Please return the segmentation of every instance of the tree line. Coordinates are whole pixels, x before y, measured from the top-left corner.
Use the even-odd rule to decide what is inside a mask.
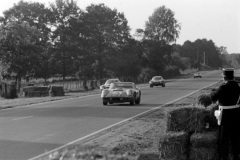
[[[180,34],[181,24],[174,18],[174,12],[165,6],[161,6],[156,9],[146,22],[145,29],[137,29],[133,37],[130,33],[130,28],[124,14],[115,9],[111,9],[104,4],[92,4],[88,6],[83,10],[78,6],[76,1],[72,0],[57,0],[48,6],[38,2],[26,2],[21,0],[11,8],[3,12],[3,16],[0,19],[0,62],[1,76],[4,78],[14,75],[19,83],[22,78],[28,79],[30,77],[47,79],[56,76],[61,76],[64,81],[66,77],[75,77],[81,79],[99,79],[110,77],[124,77],[141,78],[145,76],[160,75],[172,76],[179,74],[179,70],[183,70],[193,68],[201,69],[205,67],[216,69],[228,64],[222,55],[226,48],[222,47],[217,47],[212,40],[203,39],[199,39],[193,42],[187,40],[182,46],[175,43]]]

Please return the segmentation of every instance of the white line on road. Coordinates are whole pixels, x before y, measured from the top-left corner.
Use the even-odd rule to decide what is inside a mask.
[[[33,116],[27,116],[25,117],[21,117],[13,119],[11,120],[13,121],[20,120],[28,118],[31,118]]]

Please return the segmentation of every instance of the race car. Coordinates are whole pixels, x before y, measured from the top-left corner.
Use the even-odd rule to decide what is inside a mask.
[[[202,77],[201,73],[194,73],[194,78],[202,78]]]
[[[155,76],[153,77],[152,78],[149,82],[150,86],[151,89],[153,86],[160,86],[165,87],[165,80],[161,77],[163,76]]]
[[[108,89],[111,83],[114,82],[119,82],[121,81],[117,78],[113,79],[110,79],[106,80],[106,82],[102,85],[100,87],[100,91],[102,91],[104,89]]]
[[[141,91],[140,89],[136,87],[135,83],[131,82],[113,82],[112,84],[111,82],[109,89],[106,89],[102,90],[101,97],[104,105],[116,103],[122,103],[129,102],[131,106],[132,105],[136,104],[140,104],[141,98]]]

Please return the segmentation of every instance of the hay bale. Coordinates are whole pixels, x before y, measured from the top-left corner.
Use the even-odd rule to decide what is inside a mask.
[[[64,96],[65,95],[63,86],[50,86],[49,93],[50,96]]]
[[[217,154],[217,132],[207,132],[205,133],[195,133],[191,136],[190,141],[191,145],[190,154],[190,160],[217,160],[218,155]]]
[[[197,97],[197,103],[198,105],[202,105],[202,106],[206,107],[210,106],[213,102],[211,99],[210,94],[206,93],[204,93],[200,95]]]
[[[49,88],[46,86],[25,86],[27,87],[23,87],[24,98],[25,97],[42,97],[49,96]]]
[[[204,107],[200,107],[188,106],[186,107],[176,108],[168,113],[166,117],[167,119],[167,131],[177,131],[196,132],[202,132],[206,131],[206,123],[207,125],[206,117],[209,116],[209,111],[207,111]]]
[[[159,143],[159,148],[158,146],[159,154],[159,159],[168,160],[183,160],[187,159],[188,154],[187,156],[188,143],[189,135],[185,132],[167,132],[160,138]]]
[[[25,86],[27,87],[23,87],[23,92],[35,92],[33,91],[38,92],[46,92],[50,89],[46,86]]]

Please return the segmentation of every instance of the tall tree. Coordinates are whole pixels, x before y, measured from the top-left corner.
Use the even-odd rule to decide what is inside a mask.
[[[28,22],[30,26],[35,26],[39,31],[42,35],[41,37],[42,39],[41,41],[44,45],[49,39],[50,29],[49,25],[50,21],[51,13],[49,9],[45,7],[45,5],[38,2],[25,2],[27,1],[20,0],[19,2],[9,9],[3,12],[3,16],[4,15],[1,19],[1,22],[5,24],[6,24],[9,22],[17,22],[21,23],[24,22]]]
[[[146,23],[145,34],[146,38],[149,39],[156,41],[160,41],[165,43],[168,44],[172,42],[175,42],[178,37],[179,37],[179,33],[181,28],[180,25],[174,16],[174,12],[164,6],[160,6],[162,7],[157,8],[149,19]]]
[[[127,41],[130,36],[128,22],[125,17],[123,13],[118,13],[116,9],[112,10],[103,4],[96,5],[92,4],[86,8],[86,11],[83,16],[83,21],[85,28],[82,36],[87,40],[89,45],[87,47],[95,59],[97,65],[95,65],[97,69],[98,78],[101,79],[103,75],[108,73],[111,67],[112,66],[108,66],[108,62],[110,58],[114,53],[119,52],[120,49],[127,44]]]
[[[179,35],[180,29],[181,29],[180,25],[174,16],[174,12],[164,6],[161,6],[155,10],[146,23],[146,27],[145,28],[143,41],[146,41],[144,42],[145,50],[145,55],[147,55],[149,62],[149,67],[153,69],[158,73],[160,73],[167,69],[166,67],[170,67],[172,60],[171,61],[172,56],[171,55],[173,51],[172,45],[171,47],[170,43],[175,42]]]
[[[28,2],[21,0],[19,2],[9,9],[3,12],[3,17],[1,17],[1,23],[6,25],[13,22],[22,23],[26,22],[30,25],[28,26],[33,26],[38,30],[41,35],[41,39],[35,44],[39,46],[43,47],[42,48],[41,52],[38,52],[39,55],[38,64],[36,68],[31,67],[33,71],[32,76],[36,77],[45,78],[50,77],[50,68],[47,66],[50,64],[46,63],[46,58],[47,59],[48,59],[52,56],[50,52],[47,53],[47,49],[51,48],[51,44],[48,43],[50,34],[51,32],[50,24],[51,20],[51,15],[52,15],[49,9],[50,8],[45,7],[45,5],[37,2]]]
[[[68,75],[73,73],[73,65],[72,67],[73,62],[72,59],[74,59],[73,55],[76,51],[75,45],[74,45],[76,41],[73,37],[75,37],[79,35],[78,31],[74,30],[72,30],[73,28],[71,24],[72,21],[72,23],[79,18],[80,13],[81,15],[81,11],[80,9],[77,5],[76,1],[70,0],[56,0],[56,2],[50,5],[50,9],[52,13],[52,28],[54,28],[51,38],[54,45],[54,49],[55,49],[53,57],[54,57],[54,62],[55,70],[60,70],[62,75],[63,79]]]
[[[33,68],[35,68],[39,61],[38,62],[39,57],[38,54],[41,50],[40,46],[36,45],[41,38],[41,34],[39,32],[36,27],[34,27],[30,26],[27,22],[20,23],[16,22],[10,22],[6,25],[1,25],[0,30],[0,53],[1,61],[9,66],[8,71],[8,73],[15,73],[17,78],[18,86],[20,89],[20,84],[21,78],[29,73],[31,73]]]

